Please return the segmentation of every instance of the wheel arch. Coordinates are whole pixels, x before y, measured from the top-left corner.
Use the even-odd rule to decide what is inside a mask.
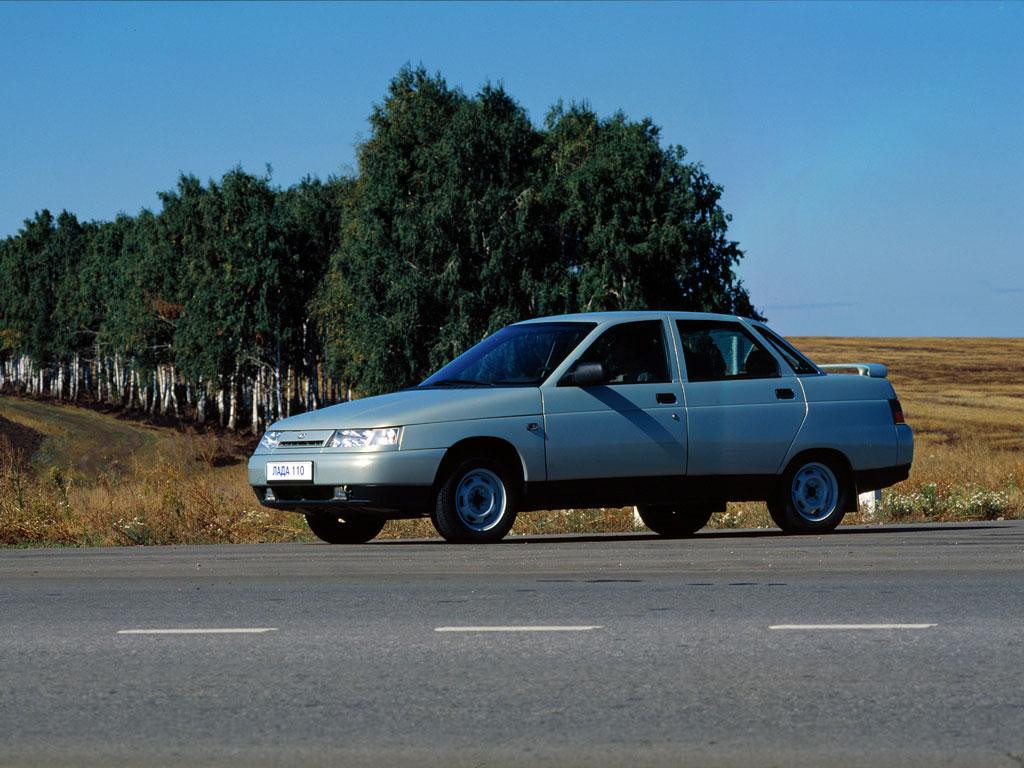
[[[477,436],[460,440],[447,449],[438,467],[433,484],[436,489],[443,483],[454,466],[463,459],[474,456],[490,456],[498,459],[516,474],[514,480],[520,492],[526,478],[526,465],[520,453],[512,443],[502,438],[490,436]]]

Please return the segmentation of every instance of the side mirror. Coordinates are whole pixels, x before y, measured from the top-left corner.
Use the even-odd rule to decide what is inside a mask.
[[[575,366],[571,374],[570,383],[576,386],[586,386],[602,383],[607,380],[602,363],[581,363]]]

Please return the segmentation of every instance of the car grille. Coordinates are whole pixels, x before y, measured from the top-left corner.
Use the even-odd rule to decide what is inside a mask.
[[[321,447],[324,441],[316,440],[297,440],[295,441],[283,441],[279,443],[279,447],[297,448],[300,447]]]

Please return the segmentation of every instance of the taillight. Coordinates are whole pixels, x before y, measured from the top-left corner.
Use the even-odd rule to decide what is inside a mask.
[[[890,407],[894,424],[902,424],[906,423],[902,407],[898,399],[893,398],[888,400]]]

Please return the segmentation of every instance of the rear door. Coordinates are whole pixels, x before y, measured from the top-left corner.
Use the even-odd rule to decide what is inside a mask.
[[[575,363],[601,363],[605,371],[605,381],[579,387],[564,377],[557,386],[543,387],[547,448],[547,476],[549,481],[599,478],[604,479],[667,476],[682,477],[686,468],[686,428],[680,383],[672,373],[676,368],[669,356],[666,321],[657,319],[621,323],[606,329],[582,354]]]
[[[688,438],[688,476],[726,475],[764,475],[777,473],[805,417],[806,407],[802,387],[794,374],[746,328],[740,322],[709,320],[676,320],[682,357]]]

